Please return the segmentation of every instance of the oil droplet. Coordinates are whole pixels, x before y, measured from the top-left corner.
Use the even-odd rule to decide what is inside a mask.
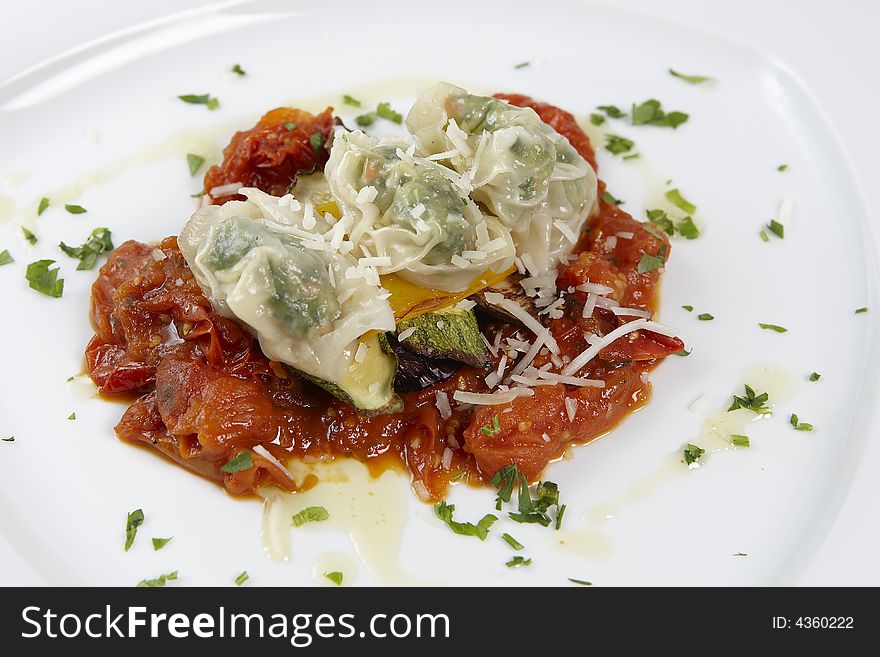
[[[66,382],[65,392],[75,400],[86,400],[95,397],[98,392],[97,387],[88,375],[76,375]]]
[[[326,463],[306,463],[291,460],[289,466],[299,483],[308,475],[318,476],[319,484],[307,490],[293,493],[280,492],[272,487],[259,491],[266,501],[264,510],[263,533],[266,550],[270,557],[285,560],[291,557],[291,542],[315,540],[315,532],[336,529],[347,533],[361,562],[370,573],[385,584],[414,585],[423,584],[405,572],[399,562],[399,555],[411,494],[407,480],[392,471],[386,471],[380,477],[374,478],[364,465],[353,459],[340,459]],[[291,517],[308,506],[324,506],[330,515],[327,521],[297,528],[292,527]]]
[[[561,530],[554,539],[560,550],[594,561],[607,561],[613,555],[614,547],[612,539],[604,533],[589,529]]]

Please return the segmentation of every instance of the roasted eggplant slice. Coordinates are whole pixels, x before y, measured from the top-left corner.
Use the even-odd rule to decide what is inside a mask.
[[[513,273],[506,278],[476,293],[469,298],[476,303],[478,308],[484,313],[518,326],[522,323],[515,317],[503,309],[486,301],[485,292],[498,293],[513,301],[519,305],[532,316],[537,318],[539,311],[531,297],[527,296],[519,281],[524,277],[518,273]]]

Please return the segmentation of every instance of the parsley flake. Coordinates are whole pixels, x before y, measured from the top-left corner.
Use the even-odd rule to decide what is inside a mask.
[[[730,437],[730,441],[734,446],[743,447],[750,447],[750,440],[748,436],[736,434],[732,434]]]
[[[666,212],[661,209],[653,209],[646,212],[648,219],[667,235],[672,236],[675,234],[675,227],[672,221],[668,216]]]
[[[530,66],[530,62],[526,61],[515,65],[514,68],[517,69],[521,69]]]
[[[689,240],[695,239],[699,237],[700,233],[691,216],[686,216],[675,226],[679,234]]]
[[[603,105],[596,108],[606,113],[604,114],[611,118],[622,118],[626,116],[626,113],[621,110],[617,107],[613,105]]]
[[[288,131],[292,131],[296,129],[297,129],[298,125],[297,123],[288,121],[283,124],[286,130]]]
[[[594,113],[590,113],[590,121],[593,125],[598,126],[602,125],[605,121],[605,117],[600,114]]]
[[[609,193],[609,192],[605,191],[602,197],[603,201],[609,204],[617,206],[624,204],[624,201],[620,200]]]
[[[568,578],[568,582],[569,581],[576,584],[584,586],[592,586],[592,582],[587,581],[573,578]]]
[[[734,395],[732,404],[727,410],[730,412],[739,409],[749,410],[760,415],[770,415],[772,412],[770,408],[766,406],[769,396],[766,392],[757,395],[752,387],[745,383],[744,388],[745,393],[743,397]]]
[[[697,316],[698,321],[710,321],[714,320],[714,316],[708,313],[702,313]]]
[[[684,459],[687,465],[691,465],[700,459],[705,453],[705,449],[693,444],[688,443],[684,449],[683,452]]]
[[[234,473],[249,469],[253,467],[252,453],[248,450],[244,450],[230,460],[220,468],[221,471],[227,473]]]
[[[809,381],[812,382],[816,382],[820,380],[821,376],[819,373],[814,371],[809,376]]]
[[[868,308],[866,307],[861,307],[863,308],[856,309],[854,313],[855,314],[863,314],[868,312]]]
[[[137,587],[164,587],[168,581],[178,580],[178,571],[173,571],[173,572],[161,575],[157,578],[153,579],[147,579],[143,580],[137,584]]]
[[[311,507],[306,507],[296,514],[292,516],[292,521],[295,527],[299,527],[308,523],[325,521],[330,518],[329,512],[323,506],[309,506]]]
[[[362,107],[362,102],[347,94],[343,95],[343,103],[355,107]]]
[[[173,540],[173,537],[165,538],[155,538],[155,537],[151,539],[154,551],[158,551],[165,547],[167,544]]]
[[[312,149],[316,154],[320,153],[325,147],[325,137],[323,133],[319,130],[310,135],[310,138],[309,138]]]
[[[219,100],[207,94],[198,95],[194,94],[187,94],[178,96],[179,99],[184,102],[190,104],[205,105],[209,110],[213,110],[219,107]]]
[[[683,305],[682,308],[689,312],[692,312],[694,309],[694,307],[690,305]]]
[[[772,218],[766,227],[775,235],[781,239],[784,238],[784,225]]]
[[[800,422],[797,414],[792,413],[790,417],[789,422],[794,429],[798,431],[805,431],[809,432],[814,430],[813,425],[809,423]]]
[[[240,76],[245,76],[246,72],[243,70],[239,64],[234,64],[230,70],[231,70],[231,72],[236,74]]]
[[[71,421],[77,420],[76,419],[76,413],[74,412],[72,412],[68,417],[67,419]]]
[[[475,525],[469,522],[458,522],[453,520],[453,515],[455,508],[454,504],[450,505],[443,501],[434,506],[435,513],[439,519],[446,523],[454,533],[466,536],[477,536],[481,541],[486,539],[490,527],[497,521],[497,517],[491,514],[487,514]]]
[[[680,209],[684,212],[690,215],[696,213],[697,207],[682,196],[681,191],[677,188],[667,191],[665,194],[666,199],[676,207]]]
[[[606,134],[605,136],[606,140],[605,149],[615,155],[625,153],[631,150],[635,143],[631,140],[621,136],[613,134]]]
[[[332,582],[338,586],[341,586],[343,581],[343,573],[338,571],[333,571],[324,573],[324,577],[325,577]]]
[[[73,204],[65,204],[64,208],[68,213],[73,214],[83,214],[87,212],[85,208],[79,205]]]
[[[144,521],[144,514],[142,509],[137,509],[127,514],[125,534],[126,534],[126,538],[123,551],[128,552],[136,538],[138,527],[142,525]]]
[[[788,329],[779,325],[763,323],[758,323],[760,328],[774,331],[778,333],[787,333]]]
[[[59,243],[59,247],[66,255],[79,260],[76,270],[89,270],[93,269],[99,255],[113,250],[114,246],[111,237],[111,231],[106,228],[96,228],[91,233],[88,240],[79,247],[70,247],[63,242]]]
[[[14,262],[14,258],[11,255],[8,250],[3,250],[5,251],[0,252],[0,266],[10,264]]]
[[[392,108],[388,102],[382,102],[377,105],[376,111],[376,115],[380,117],[393,122],[397,124],[401,124],[403,119],[402,115],[394,110]]]
[[[696,75],[689,75],[683,74],[674,70],[670,68],[668,70],[671,75],[675,77],[683,80],[691,84],[701,84],[714,79],[708,76]]]
[[[205,158],[195,154],[189,153],[186,156],[188,166],[191,176],[195,176],[198,171],[204,162]]]
[[[358,116],[354,119],[357,125],[363,127],[367,127],[373,124],[376,120],[377,116],[375,112],[370,112]]]
[[[38,239],[34,233],[25,227],[21,226],[21,230],[25,240],[31,245],[35,245],[38,241]]]
[[[515,550],[521,550],[525,547],[520,543],[508,533],[503,533],[502,538],[509,546]]]
[[[481,427],[481,434],[488,436],[493,436],[498,434],[501,432],[501,428],[498,417],[497,415],[492,418],[492,424]]]
[[[762,229],[759,234],[763,242],[769,242],[769,237],[766,231]]]
[[[50,266],[56,262],[53,260],[44,259],[31,263],[27,267],[25,277],[29,284],[30,288],[54,298],[60,298],[63,293],[64,283],[63,279],[58,278],[59,268],[50,269]]]
[[[662,108],[660,101],[654,99],[650,99],[640,104],[633,104],[631,110],[632,125],[652,125],[664,127],[670,127],[674,129],[688,120],[689,115],[679,111],[672,111],[667,114]]]
[[[241,586],[249,579],[249,575],[247,571],[243,571],[235,578],[234,582],[237,586]]]
[[[777,167],[777,171],[782,172],[784,172],[788,170],[789,165],[787,164],[781,164]]]
[[[11,437],[0,439],[0,441],[5,442],[13,442],[15,441],[15,437],[13,436],[9,436]]]
[[[505,564],[508,568],[529,566],[532,562],[532,558],[525,558],[520,555],[516,555]]]
[[[664,243],[658,250],[657,254],[653,255],[645,253],[641,257],[638,263],[637,268],[638,273],[642,274],[662,268],[665,263],[667,252],[667,247]]]
[[[49,207],[50,203],[50,199],[47,197],[43,197],[40,201],[38,206],[37,213],[38,216],[42,215],[45,210]]]

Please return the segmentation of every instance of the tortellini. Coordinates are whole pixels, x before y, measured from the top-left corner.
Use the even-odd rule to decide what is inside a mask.
[[[406,123],[418,146],[420,155],[439,157],[463,177],[474,199],[482,203],[503,222],[512,234],[520,257],[534,276],[553,266],[560,255],[571,249],[597,199],[597,178],[592,168],[563,137],[542,121],[532,109],[517,107],[490,97],[477,96],[448,83],[437,83],[419,97],[407,116]]]
[[[370,332],[394,330],[395,322],[385,291],[358,276],[347,276],[346,272],[356,270],[357,261],[352,257],[325,247],[317,230],[327,227],[323,219],[309,218],[308,210],[295,201],[289,203],[254,189],[241,189],[248,201],[231,201],[221,206],[207,206],[197,211],[181,231],[178,243],[198,282],[219,313],[238,319],[252,329],[266,355],[322,380],[343,386],[359,346],[358,339]]]
[[[350,132],[340,128],[336,133],[325,172],[330,189],[345,218],[350,221],[349,238],[361,256],[381,259],[384,264],[376,264],[380,274],[396,273],[411,282],[426,287],[454,292],[466,289],[479,274],[489,269],[500,274],[513,264],[514,246],[508,231],[495,217],[485,217],[458,183],[459,176],[451,169],[412,154],[414,148],[404,141],[388,138],[377,140],[360,131]]]

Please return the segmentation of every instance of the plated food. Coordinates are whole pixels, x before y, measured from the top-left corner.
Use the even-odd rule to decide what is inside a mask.
[[[289,108],[272,109],[253,128],[234,134],[221,163],[206,172],[201,207],[182,224],[179,235],[151,244],[127,241],[111,252],[92,288],[91,311],[95,333],[86,350],[88,372],[103,394],[132,399],[115,430],[124,441],[150,446],[163,455],[243,496],[269,484],[292,491],[317,483],[297,480],[288,467],[289,459],[357,458],[375,469],[406,468],[422,501],[443,500],[450,482],[490,483],[502,470],[531,481],[570,447],[606,433],[649,398],[648,371],[685,347],[675,331],[655,321],[659,282],[671,249],[668,236],[653,223],[638,222],[617,206],[598,179],[594,149],[571,113],[521,95],[480,96],[440,82],[419,95],[405,119],[386,107],[392,122],[404,122],[410,137],[372,137],[368,127],[349,129],[328,109],[317,115]]]

